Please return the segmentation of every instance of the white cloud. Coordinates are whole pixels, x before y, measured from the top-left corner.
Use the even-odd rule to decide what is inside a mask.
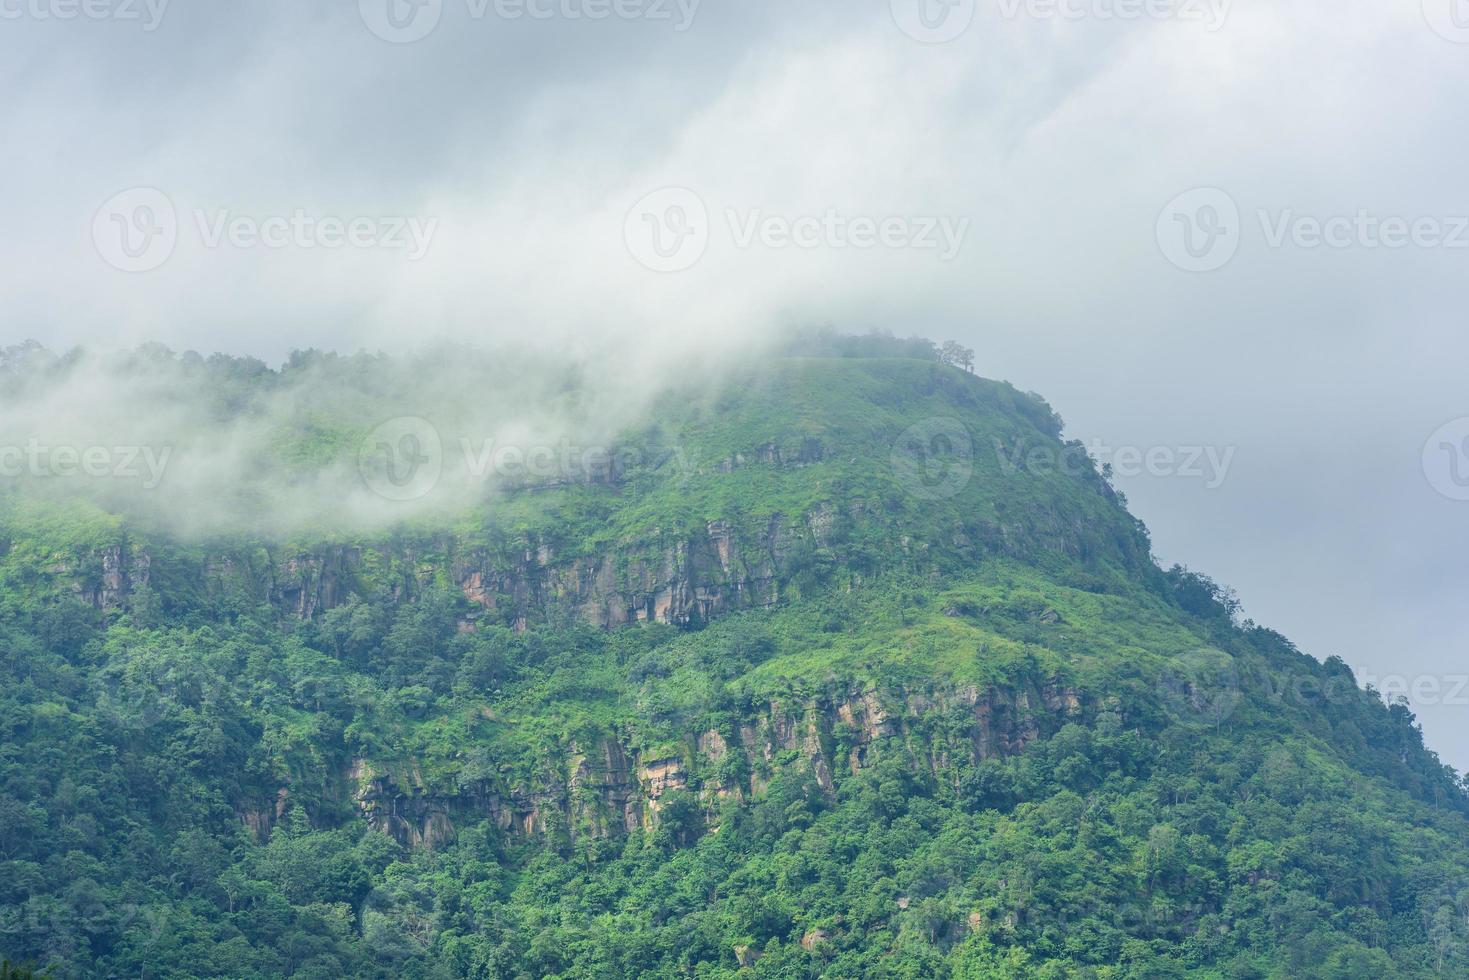
[[[1447,419],[1466,415],[1463,252],[1269,247],[1259,214],[1447,216],[1469,212],[1461,175],[1468,142],[1455,98],[1469,74],[1469,49],[1434,34],[1419,3],[1232,3],[1219,31],[1192,22],[1002,17],[994,0],[948,44],[920,45],[900,32],[886,4],[704,4],[683,34],[640,23],[446,21],[420,44],[388,45],[367,33],[353,9],[315,11],[284,3],[225,9],[172,6],[156,33],[111,24],[8,23],[0,41],[7,100],[0,108],[0,288],[4,342],[164,343],[281,357],[292,347],[410,346],[428,337],[527,338],[648,368],[754,343],[792,321],[960,337],[979,350],[979,369],[1046,393],[1081,435],[1121,445],[1237,445],[1230,478],[1215,492],[1182,481],[1142,480],[1127,488],[1163,553],[1235,583],[1255,616],[1286,628],[1308,651],[1366,665],[1412,655],[1427,670],[1463,659],[1443,583],[1460,582],[1469,533],[1459,510],[1433,495],[1418,469],[1423,439]],[[418,263],[390,251],[209,250],[188,234],[158,271],[126,276],[100,261],[89,239],[94,210],[119,189],[160,186],[179,205],[256,214],[413,214],[440,220],[431,251]],[[968,219],[962,250],[948,263],[922,248],[735,247],[726,209],[795,221],[812,215]],[[1216,273],[1188,274],[1168,264],[1153,237],[1160,209],[1183,190],[1222,187],[1242,212],[1238,255]],[[685,272],[656,274],[640,266],[622,237],[629,207],[664,185],[695,190],[711,218],[704,256]],[[1445,747],[1469,722],[1445,708],[1429,717],[1431,742]]]

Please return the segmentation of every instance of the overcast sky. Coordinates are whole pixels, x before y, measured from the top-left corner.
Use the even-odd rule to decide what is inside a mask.
[[[279,359],[294,347],[404,347],[438,336],[609,346],[663,360],[755,342],[792,323],[959,338],[976,349],[978,371],[1043,393],[1067,420],[1069,435],[1118,451],[1119,480],[1166,562],[1182,561],[1237,588],[1248,613],[1319,657],[1338,654],[1382,686],[1409,680],[1432,747],[1458,768],[1469,767],[1469,574],[1469,422],[1439,428],[1469,415],[1469,221],[1463,98],[1469,76],[1469,4],[1462,0],[873,0],[787,3],[721,0],[390,0],[167,5],[158,0],[0,0],[0,340],[111,346],[149,341]]]

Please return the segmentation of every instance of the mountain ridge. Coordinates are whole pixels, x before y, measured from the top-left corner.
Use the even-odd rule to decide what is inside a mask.
[[[72,975],[262,976],[1437,976],[1469,963],[1469,805],[1458,777],[1427,751],[1408,711],[1359,688],[1341,661],[1317,662],[1239,614],[1228,593],[1201,575],[1152,563],[1146,531],[1041,399],[926,358],[819,357],[757,360],[716,390],[671,389],[609,450],[628,464],[582,479],[501,480],[469,514],[404,511],[391,528],[306,535],[169,535],[153,511],[123,517],[94,502],[9,495],[0,532],[0,625],[6,644],[4,803],[10,832],[0,836],[0,952]],[[313,410],[315,449],[290,442],[282,454],[330,467],[378,423]],[[447,447],[453,420],[430,419]]]

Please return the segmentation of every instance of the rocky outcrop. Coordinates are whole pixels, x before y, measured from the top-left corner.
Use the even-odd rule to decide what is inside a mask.
[[[664,758],[652,760],[639,766],[638,772],[639,782],[648,804],[648,811],[655,816],[659,812],[663,798],[671,792],[686,789],[688,785],[688,773],[681,759],[677,758]]]
[[[264,542],[222,549],[169,547],[165,570],[170,581],[198,582],[198,601],[240,600],[271,605],[284,617],[311,620],[359,595],[372,598],[385,594],[407,600],[431,587],[457,587],[471,612],[463,623],[467,631],[482,617],[520,628],[551,617],[574,617],[603,628],[652,621],[684,626],[702,624],[735,611],[771,607],[833,574],[857,579],[885,568],[921,568],[940,555],[975,561],[987,553],[1020,557],[1039,550],[1084,557],[1094,533],[1080,517],[1036,507],[1011,513],[999,504],[992,518],[977,514],[940,532],[911,536],[871,499],[813,502],[803,511],[742,520],[714,519],[695,526],[644,531],[628,539],[588,548],[585,541],[566,542],[543,530],[499,540],[451,535],[287,548]],[[99,611],[127,609],[132,598],[160,569],[158,556],[124,538],[110,547],[60,558],[48,569]],[[822,456],[764,446],[749,459],[740,455],[725,461],[732,470],[747,465],[800,466]]]
[[[743,969],[753,969],[758,962],[764,955],[762,951],[748,944],[736,944],[732,949],[739,967]]]
[[[802,533],[774,519],[751,540],[739,534],[725,521],[710,522],[697,533],[664,542],[640,543],[594,555],[562,558],[548,545],[526,550],[512,563],[486,550],[473,551],[455,560],[450,574],[468,600],[492,613],[507,614],[519,623],[551,608],[571,609],[584,621],[607,629],[630,622],[653,621],[682,625],[708,621],[734,610],[774,605],[779,599],[791,542]]]
[[[411,544],[337,545],[286,551],[271,546],[170,557],[174,578],[199,582],[201,598],[237,596],[275,607],[283,617],[309,620],[360,595],[387,593],[409,599],[431,586],[452,583],[474,609],[518,628],[562,610],[603,629],[647,620],[682,625],[706,622],[733,611],[772,606],[781,600],[793,553],[800,547],[820,548],[836,517],[828,507],[809,516],[792,521],[773,517],[759,527],[739,529],[727,521],[712,521],[692,533],[622,543],[591,554],[562,555],[554,543],[535,539],[516,548],[473,546],[449,536]],[[85,601],[102,611],[126,609],[137,590],[147,584],[155,559],[146,548],[124,542],[83,554],[59,557],[46,570]]]
[[[352,592],[354,574],[362,559],[361,548],[338,546],[316,552],[296,554],[273,562],[268,566],[264,592],[268,601],[277,608],[300,619],[313,619],[318,613],[343,604]]]
[[[123,541],[76,558],[69,557],[59,558],[46,570],[66,583],[77,598],[104,613],[125,609],[133,595],[149,585],[153,559],[148,550],[132,546]]]
[[[449,791],[428,786],[412,763],[387,772],[355,759],[347,775],[358,812],[368,825],[412,848],[432,848],[454,837],[456,825],[487,818],[508,835],[564,833],[571,837],[606,837],[656,827],[671,795],[688,792],[701,803],[710,824],[718,821],[719,800],[740,802],[761,797],[778,772],[807,772],[821,792],[830,794],[847,774],[857,774],[888,753],[938,774],[962,757],[974,762],[1013,755],[1072,720],[1083,720],[1093,710],[1074,689],[1053,680],[992,689],[966,688],[924,692],[863,690],[837,692],[801,701],[771,700],[730,733],[710,730],[689,734],[681,751],[635,749],[628,734],[611,734],[587,745],[569,744],[564,756],[542,760],[540,777],[524,785],[487,777]],[[258,833],[272,822],[249,810],[241,818]]]
[[[364,820],[373,829],[392,836],[405,846],[430,849],[451,839],[455,830],[449,814],[451,801],[441,796],[425,792],[421,779],[415,771],[404,781],[408,785],[396,784],[390,776],[374,771],[364,759],[354,760],[347,776],[357,787],[353,797]]]
[[[267,803],[259,801],[242,806],[239,811],[239,816],[242,822],[252,833],[257,841],[263,842],[269,839],[271,833],[277,823],[284,817],[289,801],[290,794],[288,788],[282,786],[277,792],[275,799]]]
[[[573,751],[570,778],[570,827],[599,836],[606,836],[616,830],[631,831],[645,825],[648,798],[633,775],[633,766],[622,743],[611,738],[601,740],[588,754]]]

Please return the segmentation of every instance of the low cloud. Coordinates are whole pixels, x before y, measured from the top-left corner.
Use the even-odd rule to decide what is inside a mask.
[[[29,345],[8,349],[0,359],[0,485],[6,495],[35,502],[83,501],[190,538],[248,532],[270,536],[377,531],[394,524],[459,516],[511,486],[606,482],[633,468],[688,468],[679,446],[662,449],[624,442],[672,377],[660,362],[655,375],[628,357],[551,356],[543,350],[439,347],[408,356],[297,354],[277,371],[253,359],[173,353],[157,347],[116,354],[77,352],[61,357]],[[722,366],[685,362],[682,380],[709,392]]]

